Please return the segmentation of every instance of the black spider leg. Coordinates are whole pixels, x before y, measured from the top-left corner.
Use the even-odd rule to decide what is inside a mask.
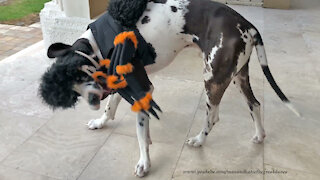
[[[132,97],[137,100],[138,100],[142,98],[146,95],[144,95],[141,94],[145,94],[143,93],[141,93],[142,92],[144,91],[139,91],[141,92],[139,93],[136,92],[135,93],[136,89],[132,89],[131,87],[126,87],[128,88],[123,89],[129,96],[132,95],[131,97]],[[150,108],[148,110],[155,118],[159,120],[160,119],[156,112],[152,109],[153,105],[153,104],[150,103]],[[138,94],[143,95],[141,96],[143,97],[140,96],[137,96]],[[142,110],[140,111],[144,112],[146,111]]]
[[[130,39],[126,39],[124,43],[120,58],[119,65],[124,65],[128,63],[134,59],[132,59],[134,55],[136,48],[135,50],[134,44]]]
[[[118,89],[117,91],[121,96],[123,98],[130,104],[133,105],[135,101],[134,100],[132,97],[132,96],[129,95],[127,90],[124,90],[128,88],[126,88],[124,89]],[[149,117],[149,115],[146,111],[142,110],[140,111]]]
[[[121,49],[122,44],[117,45],[114,49],[114,53],[113,51],[110,61],[111,60],[110,64],[110,68],[108,70],[108,75],[115,75],[117,74],[113,72],[115,72],[115,65],[118,65],[118,62],[120,57],[121,51],[122,47]]]
[[[117,45],[117,49],[119,49],[121,53],[120,57],[118,59],[118,54],[119,50],[117,53],[117,56],[113,65],[113,74],[116,74],[116,66],[119,65],[124,65],[128,63],[132,58],[135,52],[134,44],[133,43],[130,39],[126,39],[123,45],[121,44]],[[129,73],[130,74],[124,75],[124,76],[129,87],[125,89],[125,90],[129,96],[130,94],[134,99],[138,101],[146,95],[144,91],[139,83],[133,74]],[[155,107],[156,109],[160,109],[160,113],[162,111],[161,110],[157,104],[153,101],[149,101],[152,103],[150,103],[151,107]],[[148,111],[158,119],[160,119],[159,118],[155,111],[151,108],[150,107]]]
[[[120,64],[123,65],[127,64],[132,58],[134,54],[135,50],[134,45],[132,41],[128,39],[126,39],[124,43],[123,49],[120,58]],[[131,76],[135,78],[135,80],[131,80],[133,81],[131,82],[128,82],[128,80],[131,81],[128,78],[128,76],[125,76],[125,78],[130,86],[131,86],[132,82],[136,82],[137,82],[136,85],[132,85],[136,87],[140,86],[140,84],[138,82],[134,76]],[[152,100],[150,102],[151,107],[153,107],[159,111],[162,112],[162,111],[158,105]],[[156,114],[152,109],[150,110],[154,112],[153,114]],[[140,91],[140,92],[142,91],[143,92],[142,88]],[[135,89],[137,88],[132,88]],[[137,91],[136,93],[138,93]]]
[[[145,93],[140,84],[137,80],[136,78],[133,74],[129,74],[124,76],[128,84],[128,85],[132,91],[133,94],[137,94],[139,99],[134,98],[137,100],[139,100],[144,97],[145,97],[146,94]],[[155,101],[151,100],[150,102],[150,106],[156,109],[162,113],[162,111],[160,107],[159,107]]]
[[[159,107],[155,101],[151,100],[150,103],[150,105],[156,109],[160,112],[162,113],[162,111],[160,107]]]
[[[129,87],[130,88],[126,88],[127,93],[131,95],[132,97],[138,101],[144,97],[145,97],[146,94],[133,74],[124,75]],[[150,108],[148,110],[152,115],[158,119],[160,119],[159,118],[156,112],[152,109],[153,107],[157,109],[161,112],[162,112],[158,105],[152,100],[150,104]]]

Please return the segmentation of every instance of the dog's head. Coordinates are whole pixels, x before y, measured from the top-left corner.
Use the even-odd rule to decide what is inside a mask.
[[[56,61],[52,65],[45,73],[42,77],[39,92],[40,95],[44,101],[47,104],[54,109],[59,108],[64,108],[62,109],[73,107],[76,105],[79,96],[82,96],[88,103],[92,109],[96,110],[100,108],[100,101],[106,97],[111,93],[111,90],[102,88],[102,86],[95,82],[91,76],[80,70],[83,65],[93,66],[89,60],[75,52],[76,50],[92,56],[93,52],[92,47],[87,39],[80,39],[71,46],[61,43],[56,43],[51,45],[48,50],[47,54],[49,58],[56,58]]]

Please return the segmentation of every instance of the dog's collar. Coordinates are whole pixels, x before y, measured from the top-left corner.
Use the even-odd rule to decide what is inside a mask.
[[[98,68],[99,70],[100,66],[93,58],[93,57],[90,56],[80,51],[75,50],[77,51],[74,52],[84,57],[90,61],[94,66],[87,65],[83,65],[78,69],[84,72],[90,76],[92,77],[93,73],[95,73]]]
[[[94,65],[96,69],[99,69],[100,67],[100,65],[93,59],[94,58],[80,51],[75,50],[77,51],[74,52],[86,58]]]
[[[76,51],[78,50],[74,51],[76,53],[84,57],[90,61],[94,66],[84,65],[83,65],[78,69],[86,73],[90,76],[92,76],[92,74],[96,72],[98,68],[99,70],[100,66],[97,62],[97,61],[94,60],[93,57],[92,57],[87,54],[80,51]]]

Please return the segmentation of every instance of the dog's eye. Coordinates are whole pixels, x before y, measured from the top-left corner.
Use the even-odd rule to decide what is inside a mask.
[[[93,84],[93,83],[87,83],[86,86],[94,85]]]

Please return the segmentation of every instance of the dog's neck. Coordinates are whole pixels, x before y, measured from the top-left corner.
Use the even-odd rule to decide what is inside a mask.
[[[83,38],[88,39],[89,42],[92,48],[94,53],[98,58],[99,59],[103,59],[103,57],[99,48],[93,35],[91,30],[89,29],[84,33],[82,34],[80,38]]]

